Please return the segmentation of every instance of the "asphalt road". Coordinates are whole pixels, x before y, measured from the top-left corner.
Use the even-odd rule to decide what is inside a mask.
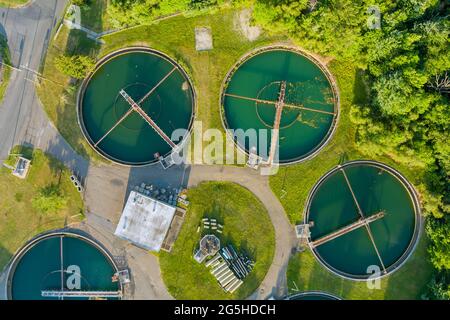
[[[9,85],[0,109],[0,162],[7,156],[12,146],[21,143],[27,143],[38,146],[48,126],[48,120],[39,103],[34,88],[34,71],[38,70],[49,42],[52,30],[58,21],[66,4],[67,0],[36,0],[29,5],[18,9],[0,8],[0,32],[6,35],[11,55],[12,65],[16,68],[12,73]]]
[[[131,268],[135,284],[130,293],[129,298],[147,299],[164,299],[171,298],[162,281],[157,257],[122,241],[113,235],[114,230],[129,191],[142,182],[149,182],[174,187],[193,185],[205,180],[227,180],[242,184],[256,194],[264,204],[269,212],[276,234],[276,249],[273,263],[258,291],[249,298],[264,299],[271,295],[282,296],[287,292],[285,273],[291,250],[295,243],[294,232],[279,201],[273,194],[268,183],[268,179],[247,168],[238,168],[215,166],[174,167],[164,171],[159,164],[143,168],[131,168],[115,165],[91,165],[89,161],[76,154],[52,124],[43,110],[35,91],[34,82],[34,74],[38,70],[50,40],[52,30],[58,21],[68,0],[35,0],[28,6],[18,9],[10,9],[0,8],[0,32],[7,35],[14,70],[6,93],[0,109],[0,165],[7,156],[12,146],[19,144],[27,144],[50,153],[79,175],[85,182],[85,191],[84,198],[87,210],[87,218],[79,227],[87,231],[97,238],[115,255],[125,256]],[[0,275],[0,299],[4,298],[1,289],[4,276]]]

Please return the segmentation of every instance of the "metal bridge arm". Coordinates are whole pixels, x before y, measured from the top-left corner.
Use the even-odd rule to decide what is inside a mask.
[[[119,91],[121,92],[120,93],[124,98],[132,107],[135,111],[139,113],[144,120],[154,129],[167,144],[173,149],[177,146],[152,119],[145,112],[123,89]]]
[[[132,106],[114,125],[114,126],[107,131],[94,145],[94,147],[98,147],[96,146],[101,143],[117,126],[127,118],[129,114],[131,114],[134,110],[134,108]]]
[[[384,217],[384,212],[382,211],[368,217],[364,219],[360,219],[357,221],[341,228],[331,233],[321,237],[318,239],[311,242],[311,247],[314,248],[326,243],[330,241],[338,238],[352,231],[360,228],[368,224],[378,220]]]
[[[378,249],[375,242],[374,238],[369,225],[368,223],[365,223],[365,226],[370,239],[375,250],[379,260],[385,274],[387,272],[384,264]],[[352,188],[348,178],[343,168],[340,168],[341,172],[342,172],[345,179],[347,185],[352,195],[354,201],[357,208],[358,212],[362,219],[365,219],[364,215],[358,202]]]
[[[137,104],[140,105],[158,88],[177,68],[178,67],[174,67],[173,69],[160,80],[147,94],[139,100]]]

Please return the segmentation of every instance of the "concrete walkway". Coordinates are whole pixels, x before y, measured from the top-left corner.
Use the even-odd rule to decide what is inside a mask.
[[[16,144],[26,142],[35,143],[43,132],[42,128],[46,126],[46,117],[42,111],[34,90],[34,72],[39,69],[49,43],[51,31],[59,19],[68,0],[37,0],[25,7],[16,9],[0,8],[0,32],[6,36],[10,50],[12,64],[16,69],[12,71],[10,82],[0,109],[0,161],[6,157],[11,147]]]
[[[268,211],[271,220],[275,230],[275,239],[276,243],[274,256],[272,264],[265,278],[256,292],[249,297],[249,299],[265,299],[271,296],[277,297],[281,297],[287,294],[286,271],[290,256],[297,243],[295,235],[295,230],[288,220],[287,216],[282,206],[270,188],[267,176],[261,176],[258,172],[248,168],[242,168],[227,166],[196,166],[191,169],[189,180],[189,186],[194,186],[203,181],[227,181],[234,182],[243,186],[250,190],[264,205]]]
[[[67,1],[59,0],[37,0],[28,6],[18,9],[10,9],[0,8],[0,24],[8,38],[13,65],[19,69],[14,71],[0,110],[0,164],[7,156],[12,146],[19,144],[27,144],[45,151],[53,155],[81,177],[85,184],[84,198],[86,207],[86,220],[76,226],[90,233],[101,242],[114,255],[126,258],[131,270],[134,284],[126,297],[137,299],[171,299],[162,280],[157,257],[128,243],[117,238],[113,234],[128,194],[133,187],[143,182],[161,183],[166,187],[194,186],[202,181],[213,180],[235,182],[247,188],[259,198],[267,209],[275,229],[276,245],[273,263],[259,289],[249,299],[262,299],[272,296],[283,296],[287,291],[285,273],[291,251],[295,244],[295,233],[281,205],[270,189],[267,178],[248,168],[216,166],[177,166],[164,171],[159,164],[143,168],[131,168],[115,165],[93,165],[76,153],[54,127],[43,110],[37,97],[32,79],[45,54],[51,31],[61,15]],[[0,287],[5,276],[0,274]]]
[[[91,166],[89,162],[74,151],[49,120],[40,103],[35,91],[34,76],[45,57],[45,52],[49,43],[51,33],[63,13],[67,0],[37,0],[28,6],[16,9],[0,8],[0,31],[7,37],[14,69],[3,101],[0,107],[0,166],[14,145],[23,144],[41,149],[53,155],[86,181],[85,202],[88,209],[86,221],[76,226],[90,233],[101,241],[112,254],[125,257],[132,270],[132,276],[136,285],[131,290],[129,298],[144,299],[171,299],[162,281],[157,258],[143,250],[122,242],[113,235],[115,224],[122,209],[123,202],[130,185],[138,180],[137,176],[142,175],[143,179],[152,176],[158,177],[161,170],[155,167],[152,171],[136,170],[118,166]],[[5,273],[0,274],[0,299],[4,299]],[[107,204],[102,208],[101,203]]]

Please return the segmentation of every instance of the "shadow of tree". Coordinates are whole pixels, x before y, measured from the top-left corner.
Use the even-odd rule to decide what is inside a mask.
[[[364,70],[358,69],[356,69],[355,74],[355,80],[353,88],[353,98],[352,103],[356,105],[362,106],[367,104],[368,103],[369,95],[368,89],[366,85],[366,80]]]
[[[96,59],[99,53],[101,47],[100,43],[87,37],[87,34],[80,30],[72,29],[65,31],[64,30],[58,35],[58,39],[54,38],[46,54],[44,73],[44,77],[48,77],[49,81],[42,80],[38,87],[42,87],[38,92],[47,113],[58,130],[67,141],[79,154],[88,159],[94,156],[98,159],[102,159],[92,150],[91,150],[82,133],[81,128],[77,125],[78,121],[77,116],[77,96],[82,80],[71,79],[59,73],[54,64],[54,59],[60,55],[85,55]],[[81,10],[81,21],[85,20],[84,15],[89,14],[87,21],[95,21],[97,26],[102,29],[102,10]],[[103,3],[103,0],[91,0],[91,5],[96,7],[99,2]]]

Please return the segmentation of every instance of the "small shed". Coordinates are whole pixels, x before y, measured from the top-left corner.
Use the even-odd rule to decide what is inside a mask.
[[[12,173],[15,176],[22,179],[25,179],[27,175],[31,164],[31,160],[27,159],[23,157],[19,157],[13,170]]]

